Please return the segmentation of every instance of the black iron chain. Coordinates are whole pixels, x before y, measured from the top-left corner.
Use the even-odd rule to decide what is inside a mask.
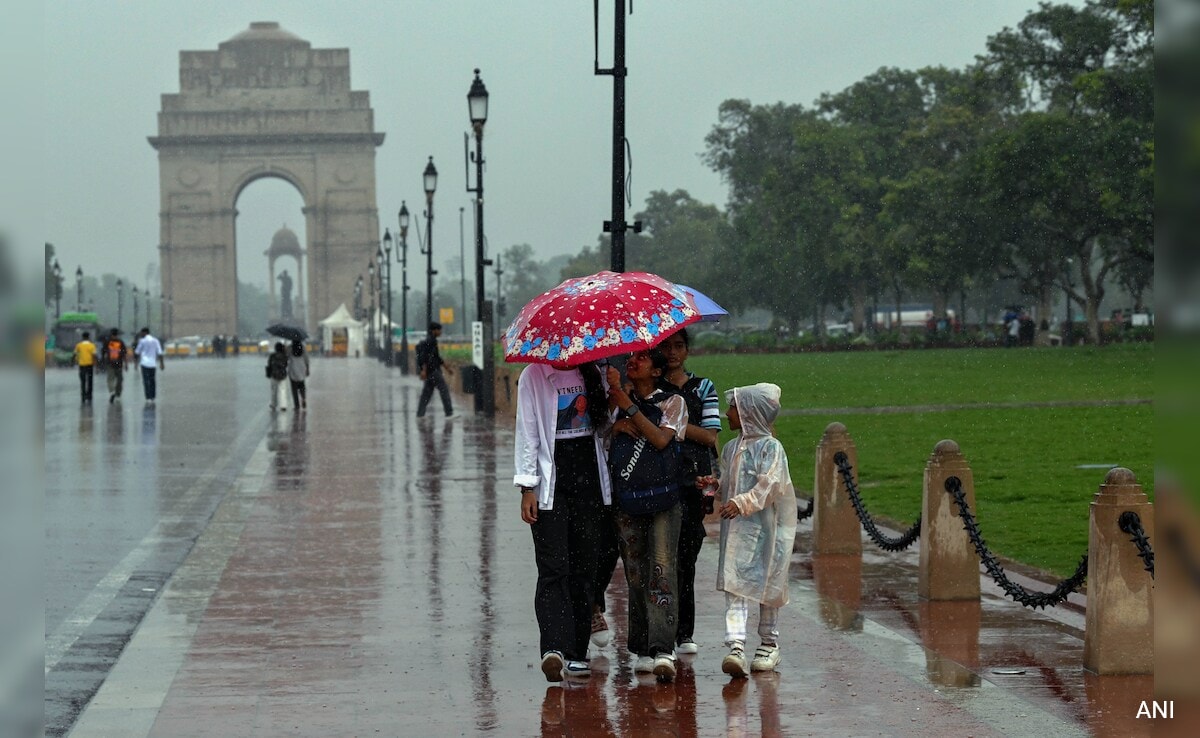
[[[1082,585],[1087,575],[1088,555],[1083,555],[1074,573],[1069,578],[1062,580],[1050,593],[1032,592],[1009,580],[1003,568],[987,547],[969,507],[959,478],[952,476],[945,481],[945,489],[951,494],[964,522],[964,528],[986,570],[993,579],[1013,600],[1026,607],[1042,608],[1056,606],[1066,600],[1068,596]]]
[[[1130,511],[1125,511],[1118,517],[1118,526],[1121,531],[1131,536],[1131,540],[1138,549],[1138,554],[1145,564],[1144,568],[1153,579],[1155,575],[1154,553],[1140,521],[1140,517],[1137,513]]]
[[[914,524],[899,537],[893,538],[886,536],[879,531],[862,501],[853,477],[852,469],[844,452],[840,451],[835,454],[834,460],[842,476],[844,484],[856,513],[864,529],[872,541],[883,550],[891,552],[901,551],[912,545],[919,538],[921,527],[921,519],[919,515]]]
[[[798,502],[798,522],[806,519],[812,515],[814,510],[814,505],[815,495],[814,498],[809,498],[806,506],[801,508]]]

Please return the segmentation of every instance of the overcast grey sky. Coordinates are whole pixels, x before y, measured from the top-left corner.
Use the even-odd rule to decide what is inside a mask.
[[[45,2],[47,113],[44,122],[45,240],[54,243],[65,271],[116,272],[141,284],[147,263],[158,259],[158,157],[145,138],[155,133],[160,94],[177,92],[180,50],[211,50],[255,21],[276,21],[317,48],[349,48],[353,89],[369,91],[377,129],[388,136],[377,152],[377,193],[381,227],[393,226],[402,198],[417,215],[423,207],[421,172],[431,153],[441,175],[435,202],[435,261],[442,266],[459,252],[458,207],[466,207],[467,254],[471,254],[471,212],[463,178],[462,135],[468,128],[466,94],[477,65],[492,97],[485,138],[488,243],[493,253],[526,241],[541,258],[594,244],[610,211],[612,78],[594,76],[592,3],[581,0],[434,0],[130,2]],[[627,135],[632,149],[632,215],[652,190],[683,188],[702,201],[724,206],[727,189],[699,158],[721,102],[730,98],[809,104],[823,92],[840,90],[881,67],[963,66],[984,50],[986,37],[1021,20],[1035,0],[750,0],[637,0],[627,21]],[[238,202],[239,278],[265,284],[265,249],[273,232],[284,222],[304,237],[300,195],[281,181],[265,180],[248,187]],[[600,65],[611,65],[613,1],[601,0]]]

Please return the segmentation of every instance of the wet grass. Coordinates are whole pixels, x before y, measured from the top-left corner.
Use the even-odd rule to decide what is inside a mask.
[[[776,431],[788,450],[793,480],[806,495],[812,488],[814,448],[829,421],[845,423],[858,449],[863,496],[869,511],[907,526],[920,511],[922,470],[935,444],[946,437],[958,442],[974,474],[979,524],[990,547],[998,554],[1062,575],[1070,574],[1087,547],[1089,503],[1105,476],[1106,468],[1079,469],[1082,464],[1114,464],[1131,468],[1150,495],[1153,487],[1153,407],[1147,404],[1103,407],[984,407],[936,412],[794,415],[780,418]],[[783,387],[785,409],[1114,400],[1152,398],[1152,347],[1139,345],[1059,350],[965,350],[786,355],[695,356],[689,363],[694,372],[713,378],[719,388],[772,380]]]

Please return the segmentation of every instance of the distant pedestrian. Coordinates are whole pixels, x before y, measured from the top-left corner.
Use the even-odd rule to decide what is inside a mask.
[[[284,381],[289,378],[289,358],[285,346],[282,342],[276,342],[273,352],[269,355],[266,367],[266,376],[269,380],[271,385],[270,410],[274,412],[284,403],[279,400]],[[286,406],[281,408],[286,412]]]
[[[157,385],[156,368],[165,371],[164,354],[161,344],[150,332],[149,327],[143,327],[140,331],[135,353],[138,357],[142,376],[145,400],[150,404],[156,404]]]
[[[233,336],[231,343],[232,352],[236,357],[240,352],[240,340],[237,336]]]
[[[1014,315],[1007,323],[1006,329],[1005,347],[1017,347],[1020,331],[1020,323],[1019,316]]]
[[[726,592],[726,644],[731,650],[722,663],[722,671],[735,677],[745,677],[748,671],[745,655],[749,602],[759,603],[758,633],[762,641],[748,669],[754,671],[773,671],[780,661],[778,622],[778,609],[789,602],[789,570],[797,523],[797,507],[784,446],[772,434],[772,427],[780,409],[780,388],[773,384],[761,383],[726,391],[730,429],[741,431],[736,439],[725,444],[720,459],[720,480],[702,477],[697,484],[719,483],[721,528],[717,589]]]
[[[300,340],[292,340],[291,351],[287,363],[287,375],[290,381],[293,403],[293,407],[298,410],[307,408],[306,389],[306,381],[310,373],[310,366],[308,357],[303,344]]]
[[[109,338],[105,342],[102,353],[107,363],[107,386],[110,394],[109,403],[111,404],[122,395],[124,374],[128,369],[128,349],[126,345],[121,339],[117,328],[112,328]]]
[[[81,389],[81,404],[88,404],[92,402],[94,374],[97,355],[97,349],[90,339],[90,333],[86,331],[82,333],[80,341],[76,343],[73,352],[73,360],[78,367]]]
[[[417,409],[417,417],[423,417],[434,390],[438,390],[446,417],[453,415],[449,391],[442,371],[452,374],[452,370],[440,357],[437,340],[442,331],[442,325],[437,322],[430,322],[428,336],[416,345],[416,359],[420,377],[424,382]]]

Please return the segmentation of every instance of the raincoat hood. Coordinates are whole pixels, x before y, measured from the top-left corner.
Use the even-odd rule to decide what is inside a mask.
[[[760,383],[753,385],[726,390],[726,403],[736,406],[742,427],[741,433],[744,438],[752,438],[771,435],[771,428],[780,411],[781,390],[779,386],[769,383]]]

